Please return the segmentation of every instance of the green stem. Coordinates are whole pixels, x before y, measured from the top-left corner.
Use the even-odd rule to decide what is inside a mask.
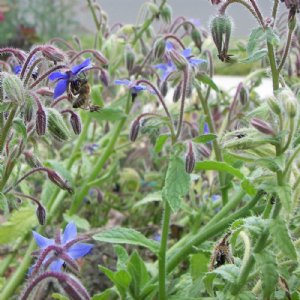
[[[274,49],[272,44],[268,42],[267,45],[268,49],[268,53],[269,61],[271,69],[272,74],[273,90],[274,91],[275,91],[279,89],[279,71],[278,73],[277,66],[275,56]]]
[[[279,0],[274,0],[274,3],[272,11],[272,15],[274,24],[275,24],[278,10]]]
[[[165,208],[163,218],[162,231],[160,248],[159,255],[159,299],[162,300],[166,299],[166,275],[167,277],[166,270],[166,256],[167,248],[168,236],[170,219],[171,213],[171,209],[167,201],[165,203]]]
[[[210,132],[216,134],[216,131],[213,120],[208,103],[204,98],[202,94],[199,86],[196,87],[198,95],[204,112],[206,116],[206,119]],[[224,204],[225,206],[228,201],[228,191],[225,184],[225,176],[224,172],[219,172],[220,189],[221,191],[223,206]],[[217,161],[218,161],[222,162],[223,160],[222,153],[218,143],[215,139],[212,143],[213,143],[213,147],[214,151]]]
[[[294,118],[291,118],[290,121],[290,130],[288,135],[288,139],[287,142],[282,151],[282,153],[286,151],[288,148],[292,140],[294,132],[294,124],[295,126]]]
[[[0,138],[1,136],[0,143],[0,153],[2,153],[5,143],[6,139],[12,124],[14,118],[17,111],[17,107],[13,107],[10,112],[3,128],[1,132]]]

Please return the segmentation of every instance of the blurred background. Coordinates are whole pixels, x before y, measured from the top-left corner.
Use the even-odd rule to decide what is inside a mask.
[[[54,37],[68,38],[75,32],[85,34],[92,33],[95,28],[86,0],[0,0],[0,46],[11,46],[27,48],[34,42],[39,42],[46,41]],[[135,24],[142,4],[147,1],[141,0],[99,0],[98,2],[103,10],[107,12],[109,19],[109,24],[111,25],[117,22]],[[174,19],[178,16],[199,19],[203,27],[208,27],[210,17],[216,13],[216,7],[211,5],[209,0],[169,0],[169,4],[173,7]],[[235,27],[234,37],[244,37],[250,32],[251,28],[255,23],[254,19],[249,15],[241,5],[237,4],[229,8],[230,14],[234,19]],[[259,4],[266,16],[269,16],[271,11],[271,1],[267,0],[258,0]]]

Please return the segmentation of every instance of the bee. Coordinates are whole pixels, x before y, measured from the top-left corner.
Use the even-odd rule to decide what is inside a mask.
[[[87,79],[86,79],[85,75],[81,76],[81,74],[70,80],[69,88],[69,92],[70,98],[74,98],[71,96],[77,96],[73,102],[73,108],[79,108],[83,109],[88,110],[91,112],[99,111],[102,107],[95,105],[91,105],[90,100],[90,86]]]
[[[228,239],[230,233],[228,233],[216,244],[212,254],[210,263],[209,267],[210,271],[211,271],[227,263],[233,264],[234,260],[231,251]]]

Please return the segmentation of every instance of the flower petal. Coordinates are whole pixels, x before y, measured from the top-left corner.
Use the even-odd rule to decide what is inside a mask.
[[[61,271],[61,268],[64,262],[62,259],[59,259],[55,260],[52,264],[51,262],[50,269],[51,271],[55,271],[57,272]]]
[[[156,64],[158,65],[154,65],[154,68],[158,69],[163,70],[163,71],[167,69],[167,64]]]
[[[185,49],[180,53],[186,58],[188,57],[191,56],[192,52],[191,48],[187,48]]]
[[[54,240],[53,239],[49,239],[45,237],[34,231],[33,230],[33,235],[35,240],[37,244],[40,248],[44,248],[50,245],[53,245],[54,244]]]
[[[71,72],[72,70],[73,75],[76,75],[81,72],[85,70],[82,70],[90,67],[91,67],[91,59],[89,58],[85,60],[82,63],[71,68]]]
[[[83,243],[79,243],[74,245],[67,250],[67,253],[74,259],[76,259],[82,257],[86,255],[92,250],[93,246],[92,244]]]
[[[17,65],[13,67],[13,71],[15,75],[16,73],[16,75],[20,73],[22,68],[22,66],[21,65]]]
[[[129,80],[125,79],[123,80],[116,80],[113,82],[117,85],[127,85],[128,86],[131,82]]]
[[[191,59],[190,57],[189,62],[192,66],[196,66],[200,64],[205,63],[206,61],[202,59],[192,58]]]
[[[171,50],[174,49],[174,45],[169,41],[167,41],[166,44],[166,48],[167,50]]]
[[[55,99],[60,96],[67,90],[67,86],[68,82],[66,79],[61,79],[63,80],[58,81],[55,87],[54,92],[53,98]]]
[[[76,238],[77,234],[77,230],[76,226],[74,222],[69,222],[71,223],[68,223],[64,231],[63,236],[62,243],[65,244],[70,241]]]
[[[67,79],[69,77],[66,73],[58,72],[54,72],[50,74],[48,78],[49,78],[49,80],[53,81],[59,79]]]

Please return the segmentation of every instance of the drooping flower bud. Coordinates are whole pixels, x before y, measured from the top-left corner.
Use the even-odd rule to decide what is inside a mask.
[[[202,39],[200,31],[196,28],[193,28],[192,32],[191,33],[191,38],[193,41],[195,45],[199,50],[201,53],[202,47]]]
[[[174,63],[176,67],[180,70],[186,69],[189,64],[188,60],[180,53],[175,49],[173,48],[169,49],[168,50],[166,53],[166,56]]]
[[[198,143],[197,148],[202,156],[206,158],[209,158],[211,154],[211,150],[205,145],[199,144]]]
[[[39,104],[36,114],[36,131],[38,135],[44,135],[46,131],[47,120],[47,116],[45,111],[41,104],[40,106]]]
[[[154,55],[155,59],[159,59],[164,55],[166,47],[166,43],[164,39],[162,38],[160,38],[155,41],[157,42],[155,42],[153,47],[154,51]]]
[[[70,135],[70,134],[69,130],[64,121],[62,116],[61,115],[57,110],[50,108],[48,108],[47,111],[48,118],[48,122],[47,127],[52,136],[59,141],[65,141],[69,139]]]
[[[125,52],[125,61],[126,67],[129,73],[132,71],[135,61],[135,55],[132,49],[132,48],[127,45]]]
[[[95,50],[94,52],[93,50],[93,56],[104,65],[108,65],[109,62],[108,61],[106,57],[99,51]]]
[[[21,80],[17,75],[7,73],[3,73],[2,80],[2,85],[3,95],[5,99],[6,97],[8,101],[14,102],[20,104],[24,103],[25,92],[22,81]]]
[[[132,142],[133,142],[137,139],[140,127],[140,121],[139,119],[135,119],[137,120],[133,121],[132,125],[131,125],[129,137]]]
[[[167,95],[168,91],[168,83],[169,82],[165,81],[161,84],[160,89],[160,91],[163,97],[165,97]]]
[[[51,61],[56,62],[60,62],[65,60],[65,55],[63,51],[62,51],[58,48],[52,45],[44,45],[41,50],[44,57]]]
[[[100,74],[100,79],[101,81],[104,85],[105,86],[107,87],[109,84],[109,75],[107,70],[103,69],[101,69]]]
[[[226,15],[217,15],[212,21],[210,26],[211,28],[211,32],[213,40],[217,48],[219,57],[221,61],[227,61],[229,56],[228,55],[228,50],[232,27],[232,22],[230,18]]]
[[[155,3],[149,2],[147,3],[147,7],[153,16],[159,16],[160,11],[159,10],[158,6]]]
[[[188,174],[192,173],[194,169],[196,160],[195,159],[195,155],[193,150],[193,146],[192,142],[189,142],[188,145],[188,150],[186,154],[185,161],[185,169]]]
[[[294,118],[297,114],[298,106],[297,100],[295,96],[291,90],[287,89],[281,89],[276,95],[276,96],[281,103],[283,103],[283,106],[287,114],[290,118]]]
[[[273,129],[269,124],[264,121],[257,118],[253,118],[251,121],[251,125],[259,131],[265,134],[270,135],[275,135],[275,133]]]
[[[168,24],[171,22],[172,18],[172,7],[170,5],[166,4],[162,7],[162,8],[160,12],[160,14],[162,18],[163,21]]]
[[[175,89],[173,95],[173,101],[174,103],[178,102],[179,98],[180,100],[181,94],[182,84],[181,81]]]
[[[81,125],[81,121],[79,115],[76,113],[72,112],[70,118],[70,123],[75,134],[78,135],[81,133],[82,126]]]
[[[34,107],[34,100],[30,94],[28,93],[26,93],[25,97],[24,114],[24,119],[25,123],[27,123],[31,121],[33,117]]]
[[[239,99],[242,105],[246,105],[249,99],[249,91],[247,87],[243,84],[242,85],[240,89],[239,98]]]
[[[35,168],[42,167],[42,165],[40,161],[38,159],[36,155],[32,155],[34,154],[28,151],[27,151],[23,152],[23,153],[25,157],[25,160],[30,167]]]
[[[276,98],[272,96],[273,97],[268,98],[267,102],[272,111],[276,114],[279,115],[281,114],[281,109],[279,104]]]
[[[46,209],[39,203],[36,210],[36,215],[40,225],[45,225],[46,221]]]
[[[67,181],[62,178],[58,173],[53,170],[47,169],[48,178],[56,185],[60,188],[64,190],[68,191],[68,193],[72,194],[73,192],[73,188],[69,185]]]

